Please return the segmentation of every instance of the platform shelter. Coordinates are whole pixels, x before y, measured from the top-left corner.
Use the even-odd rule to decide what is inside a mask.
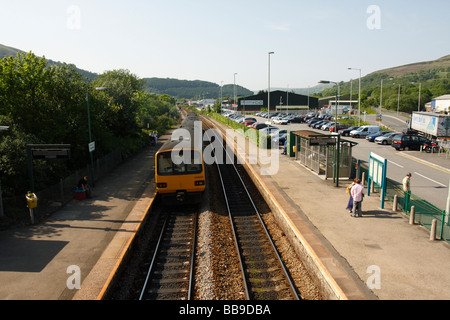
[[[291,149],[292,156],[303,165],[326,179],[331,178],[335,179],[336,175],[340,178],[351,178],[353,169],[352,162],[352,148],[358,143],[343,139],[338,134],[322,134],[312,131],[306,130],[303,130],[290,133],[290,144],[295,147]],[[336,163],[339,163],[339,167],[336,169]]]

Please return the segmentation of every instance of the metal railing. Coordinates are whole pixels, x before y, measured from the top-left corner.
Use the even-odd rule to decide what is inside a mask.
[[[85,168],[78,170],[66,178],[61,179],[59,183],[42,190],[35,192],[38,198],[38,207],[34,211],[35,217],[39,218],[57,211],[60,207],[66,204],[74,198],[74,193],[77,187],[78,181],[84,176],[90,176],[90,168],[88,164]],[[23,196],[7,197],[3,198],[4,213],[7,218],[14,221],[27,220],[29,212],[26,206],[25,195],[26,189]],[[94,161],[94,173],[95,177],[94,181],[96,181],[108,173],[122,162],[122,153],[119,148],[107,155]]]
[[[427,201],[412,193],[408,195],[403,191],[401,183],[398,183],[390,179],[387,179],[386,195],[385,200],[389,201],[393,203],[396,195],[397,197],[397,210],[401,210],[405,215],[410,216],[412,207],[414,207],[414,221],[419,224],[430,230],[434,219],[438,220],[437,221],[436,236],[442,240],[450,242],[450,228],[448,216],[446,214],[445,210],[439,208]],[[360,175],[365,177],[364,182],[367,186],[368,168],[366,164],[362,163],[360,166]],[[374,192],[381,195],[380,188],[374,184]],[[353,163],[357,163],[355,159]]]

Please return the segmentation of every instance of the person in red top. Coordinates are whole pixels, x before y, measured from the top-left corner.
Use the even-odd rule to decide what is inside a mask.
[[[364,188],[361,184],[361,180],[357,177],[354,181],[355,183],[353,187],[351,189],[351,195],[353,198],[353,204],[352,217],[356,217],[357,214],[360,218],[362,215],[362,204],[363,198],[365,193]]]

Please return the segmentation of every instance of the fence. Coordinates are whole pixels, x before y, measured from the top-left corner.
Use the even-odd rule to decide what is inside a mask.
[[[386,196],[385,200],[393,202],[396,195],[397,197],[397,208],[403,212],[408,216],[410,216],[412,207],[415,206],[415,221],[429,230],[431,230],[432,220],[437,219],[437,236],[446,241],[450,241],[450,227],[449,222],[444,210],[437,207],[425,200],[414,194],[410,194],[408,198],[406,197],[401,184],[387,178]],[[364,174],[365,179],[364,183],[367,184],[368,168],[366,164],[362,163],[360,166],[360,172],[361,176]],[[381,194],[378,186],[375,185],[373,190]],[[355,159],[353,163],[357,163]]]
[[[53,212],[73,199],[76,187],[81,177],[86,176],[90,176],[90,168],[88,165],[86,168],[78,170],[69,176],[63,179],[61,179],[59,183],[41,191],[35,192],[38,198],[38,207],[34,211],[35,217],[38,219]],[[24,195],[10,198],[3,198],[3,203],[6,217],[10,220],[23,220],[28,218],[29,213],[26,207],[25,195],[26,191],[24,189]],[[101,158],[97,159],[94,163],[94,181],[96,181],[108,173],[122,162],[122,153],[120,149],[116,149],[115,151]]]

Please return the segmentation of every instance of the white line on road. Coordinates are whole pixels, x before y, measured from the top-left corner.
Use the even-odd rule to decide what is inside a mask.
[[[447,187],[447,186],[436,181],[425,176],[420,174],[421,173],[415,172],[415,174],[416,174],[435,183],[441,186],[446,187]]]
[[[404,168],[404,166],[398,164],[390,160],[388,160],[388,162],[393,164],[401,168]]]

